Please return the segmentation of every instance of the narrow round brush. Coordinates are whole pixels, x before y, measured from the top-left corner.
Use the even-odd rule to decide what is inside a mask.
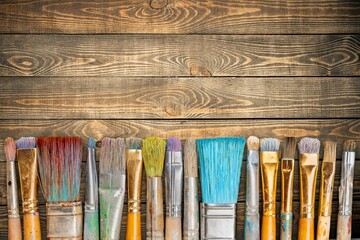
[[[184,148],[184,219],[183,236],[184,240],[199,240],[199,215],[198,184],[198,162],[196,148],[196,144],[195,139],[190,138],[186,140]]]
[[[13,138],[6,138],[4,146],[5,154],[7,162],[7,196],[8,218],[8,240],[21,240],[22,238],[21,225],[19,212],[18,195],[17,180],[15,166],[16,144]]]
[[[145,169],[147,177],[147,203],[146,226],[146,238],[150,240],[159,240],[164,239],[164,222],[163,203],[162,180],[161,178],[163,170],[164,164],[166,141],[160,138],[156,137],[149,137],[144,139],[142,145],[142,150]]]

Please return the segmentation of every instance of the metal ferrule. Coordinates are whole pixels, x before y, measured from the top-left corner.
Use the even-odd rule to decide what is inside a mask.
[[[38,168],[37,149],[36,148],[32,149],[17,149],[17,157],[19,168],[19,172],[21,191],[22,195],[23,207],[23,213],[37,213],[38,211],[37,187],[38,179]]]
[[[334,162],[323,162],[322,165],[322,175],[321,179],[320,196],[319,216],[331,216],[332,206],[332,197],[334,181],[335,173],[335,169],[336,163]]]
[[[52,239],[64,239],[75,240],[82,239],[83,222],[82,221],[82,206],[81,201],[77,201],[73,202],[46,202],[47,230],[47,239],[51,240]]]
[[[15,165],[15,161],[7,161],[7,196],[8,216],[10,218],[18,218],[20,217],[19,213],[18,194],[17,185],[16,172]]]
[[[184,229],[183,236],[184,240],[199,240],[199,214],[198,191],[198,178],[195,177],[187,178],[185,176],[184,181]]]
[[[167,151],[166,155],[165,168],[165,174],[166,196],[166,215],[170,217],[181,217],[182,190],[183,171],[182,158],[182,153],[180,152]]]
[[[281,164],[281,177],[282,183],[281,187],[282,195],[281,193],[282,198],[281,205],[281,213],[292,213],[292,209],[293,191],[294,171],[294,159],[282,159]]]
[[[216,204],[200,203],[201,221],[201,239],[216,239],[233,240],[235,239],[236,223],[236,204]]]
[[[248,150],[247,165],[246,187],[246,215],[258,214],[259,208],[259,152],[256,150]]]
[[[300,163],[299,161],[300,167],[300,218],[314,218],[315,198],[316,184],[316,180],[318,168],[319,154],[300,154]]]
[[[95,158],[95,149],[89,148],[88,149],[88,156],[86,170],[86,183],[85,204],[85,212],[97,212],[98,210],[98,184],[96,167]]]
[[[341,178],[339,190],[339,215],[350,215],[352,214],[352,210],[353,188],[354,169],[355,161],[355,152],[348,152],[344,151],[343,153],[343,157],[341,173]]]
[[[142,169],[143,162],[142,157],[142,151],[137,149],[127,149],[126,152],[127,165],[128,189],[128,213],[140,213],[141,201],[141,191]]]

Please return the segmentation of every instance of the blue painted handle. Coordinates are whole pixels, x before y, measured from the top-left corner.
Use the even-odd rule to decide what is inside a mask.
[[[99,216],[98,212],[86,212],[85,210],[84,225],[84,240],[99,240]]]
[[[281,213],[281,221],[280,236],[280,240],[291,240],[292,238],[292,224],[293,214],[291,213]]]
[[[254,213],[252,214],[246,214],[245,216],[245,220],[244,239],[247,240],[259,240],[260,238],[260,221],[259,214]]]

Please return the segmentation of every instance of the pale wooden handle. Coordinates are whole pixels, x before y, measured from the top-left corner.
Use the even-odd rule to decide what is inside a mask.
[[[39,213],[27,213],[25,214],[24,215],[24,240],[41,240],[41,235],[40,222]]]
[[[166,219],[165,239],[166,240],[181,240],[182,238],[182,230],[181,221],[181,217],[171,217],[167,216]]]
[[[337,240],[351,240],[351,231],[352,217],[351,215],[347,216],[342,215],[338,215],[337,230]]]
[[[314,219],[312,218],[300,218],[299,221],[299,227],[298,236],[298,240],[305,240],[303,239],[310,240],[314,240]]]
[[[316,239],[319,240],[328,240],[330,235],[330,234],[331,216],[319,216],[318,218],[317,235]]]
[[[245,239],[246,240],[259,240],[260,238],[260,229],[259,214],[251,214],[253,215],[248,214],[250,215],[245,215],[244,237]]]
[[[261,239],[264,240],[276,240],[276,217],[274,216],[270,216],[264,215],[262,219],[261,234]]]
[[[8,240],[22,240],[22,235],[21,226],[20,217],[15,217],[17,218],[9,218],[8,221]]]
[[[146,230],[147,230],[146,234],[148,240],[160,240],[164,239],[164,215],[163,206],[162,185],[162,181],[160,177],[154,177],[152,178],[148,178],[147,205],[147,219]]]

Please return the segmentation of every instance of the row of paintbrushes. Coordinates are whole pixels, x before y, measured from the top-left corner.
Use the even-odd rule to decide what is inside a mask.
[[[147,179],[147,196],[146,235],[147,239],[221,239],[235,239],[236,207],[239,189],[241,168],[245,144],[245,138],[219,138],[194,140],[189,138],[184,145],[184,162],[180,140],[172,137],[167,141],[156,137],[149,137],[143,140],[137,138],[123,139],[104,138],[101,144],[99,178],[98,184],[95,160],[95,141],[90,137],[88,144],[84,227],[83,223],[82,207],[79,195],[81,174],[82,146],[81,139],[76,137],[45,137],[43,138],[21,138],[16,141],[8,137],[5,142],[5,151],[7,160],[9,227],[9,239],[17,240],[22,238],[16,185],[15,158],[18,160],[24,217],[24,239],[41,239],[37,197],[37,187],[38,177],[46,201],[47,239],[97,239],[119,239],[126,180],[128,185],[128,218],[126,232],[126,239],[141,239],[141,223],[140,216],[142,167],[144,163]],[[276,186],[280,144],[278,139],[249,137],[247,141],[247,163],[245,239],[260,239],[261,231],[261,239],[276,239]],[[314,217],[316,180],[319,158],[320,140],[304,137],[299,143],[300,187],[300,204],[299,239],[314,239]],[[339,199],[338,230],[337,239],[351,239],[351,217],[353,176],[356,146],[354,141],[345,141],[344,148]],[[317,239],[329,239],[331,206],[336,160],[336,142],[325,141],[324,146],[324,160],[322,164],[321,185]],[[287,138],[281,161],[282,191],[280,239],[291,239],[292,221],[292,200],[296,138]],[[260,232],[259,200],[259,165],[261,172],[263,199],[263,213]],[[162,177],[165,159],[166,219],[164,222]],[[198,161],[199,165],[202,200],[200,207],[200,225],[199,227],[198,180]],[[182,215],[182,195],[184,191],[184,214]]]

